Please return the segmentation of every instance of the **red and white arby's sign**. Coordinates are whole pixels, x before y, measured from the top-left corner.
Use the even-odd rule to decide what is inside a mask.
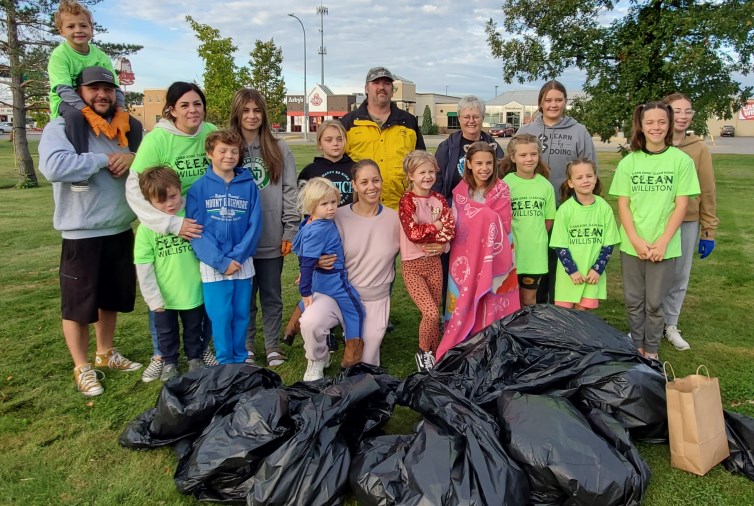
[[[754,100],[749,100],[747,104],[743,106],[739,113],[739,120],[754,120]]]

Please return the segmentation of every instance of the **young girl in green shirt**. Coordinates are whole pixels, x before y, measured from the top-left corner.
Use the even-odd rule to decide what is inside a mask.
[[[700,193],[698,180],[691,158],[672,145],[673,108],[661,102],[651,102],[634,108],[630,146],[632,151],[618,165],[609,193],[618,197],[618,207],[621,226],[621,259],[625,301],[631,335],[639,353],[650,359],[658,360],[658,348],[663,334],[664,324],[663,302],[672,284],[676,258],[681,255],[679,227],[685,215],[689,197]]]
[[[548,271],[548,234],[556,214],[554,188],[548,179],[550,170],[540,157],[541,145],[533,134],[518,134],[512,138],[508,146],[506,157],[501,161],[500,174],[505,174],[503,179],[510,188],[512,215],[513,240],[520,291],[520,301],[522,306],[536,304],[537,289],[543,277]]]

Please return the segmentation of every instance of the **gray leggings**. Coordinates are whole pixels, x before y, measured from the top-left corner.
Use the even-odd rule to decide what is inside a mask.
[[[676,259],[667,259],[660,262],[652,262],[621,252],[621,262],[623,278],[624,297],[631,336],[637,348],[643,348],[646,353],[657,353],[664,329],[664,314],[663,303],[672,285]]]

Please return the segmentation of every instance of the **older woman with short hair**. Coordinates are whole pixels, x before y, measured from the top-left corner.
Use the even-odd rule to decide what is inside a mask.
[[[495,143],[494,139],[482,129],[485,112],[485,105],[477,96],[465,96],[458,102],[457,111],[461,131],[455,132],[440,144],[435,154],[440,170],[432,190],[445,196],[449,204],[452,202],[452,191],[462,179],[464,169],[465,153],[466,147],[473,143],[481,140],[490,143]],[[504,156],[503,150],[497,145],[496,150],[496,157],[501,160]]]

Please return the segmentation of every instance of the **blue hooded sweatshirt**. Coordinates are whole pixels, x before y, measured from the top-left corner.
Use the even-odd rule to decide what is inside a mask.
[[[242,167],[235,168],[235,177],[228,183],[215,173],[210,166],[204,175],[194,183],[187,194],[186,217],[194,219],[204,227],[200,238],[190,241],[199,260],[223,274],[233,259],[242,264],[255,253],[261,232],[261,210],[258,190],[252,175]]]

